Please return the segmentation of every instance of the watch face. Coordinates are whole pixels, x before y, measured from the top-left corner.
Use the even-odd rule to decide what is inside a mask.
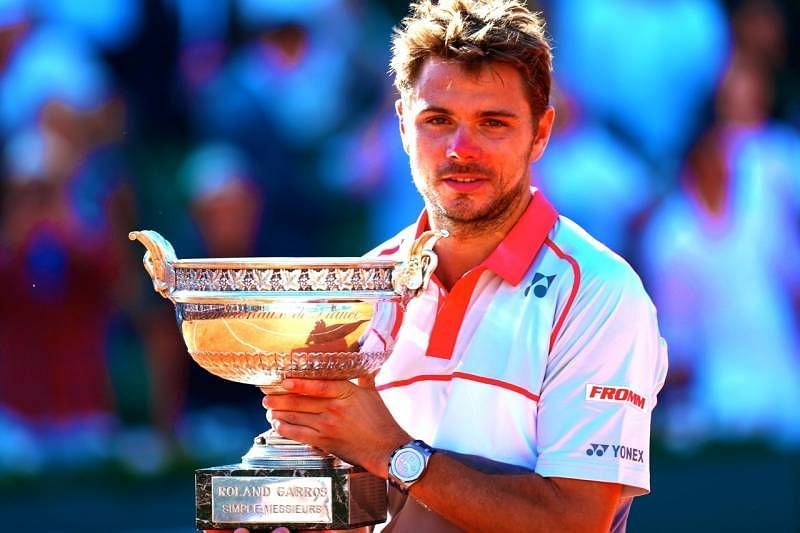
[[[425,463],[422,454],[418,451],[412,448],[404,448],[397,453],[392,464],[395,476],[403,481],[407,481],[416,479],[424,469]]]

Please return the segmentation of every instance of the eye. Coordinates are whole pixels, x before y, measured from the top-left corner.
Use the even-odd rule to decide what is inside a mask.
[[[450,119],[446,116],[442,115],[435,115],[425,119],[425,124],[436,125],[446,125],[450,123]]]
[[[506,126],[506,123],[497,119],[488,119],[484,121],[484,125],[489,127],[490,128],[501,128]]]

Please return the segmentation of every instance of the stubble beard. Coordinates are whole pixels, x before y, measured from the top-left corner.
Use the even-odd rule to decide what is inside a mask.
[[[516,187],[502,193],[483,206],[476,206],[474,201],[466,194],[460,195],[446,208],[430,190],[426,196],[426,204],[431,207],[431,216],[436,220],[438,225],[453,233],[465,235],[487,232],[503,225],[513,211],[512,207],[528,189],[527,183],[524,187]]]
[[[438,196],[434,187],[429,185],[427,180],[412,168],[418,190],[423,197],[430,216],[438,228],[447,230],[452,234],[458,234],[467,236],[481,234],[503,226],[507,219],[514,214],[513,204],[521,201],[530,189],[530,175],[526,157],[522,176],[518,176],[515,180],[516,186],[500,194],[483,206],[476,206],[469,194],[460,194],[449,206],[445,206]],[[489,176],[493,183],[497,183],[495,175]]]

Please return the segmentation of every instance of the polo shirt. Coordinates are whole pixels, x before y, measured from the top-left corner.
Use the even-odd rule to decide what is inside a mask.
[[[409,302],[397,323],[395,350],[376,376],[376,387],[389,410],[403,430],[437,448],[520,466],[546,477],[560,477],[618,483],[624,485],[620,513],[626,514],[631,497],[649,492],[649,444],[651,413],[667,372],[666,345],[659,335],[654,307],[632,267],[567,218],[559,216],[541,192],[532,187],[530,204],[510,232],[482,264],[466,272],[448,292],[434,276],[421,294]],[[446,530],[444,521],[413,500],[399,501],[394,493],[390,507],[395,530]],[[429,227],[425,211],[417,222],[374,250],[370,255],[403,259],[416,237]]]

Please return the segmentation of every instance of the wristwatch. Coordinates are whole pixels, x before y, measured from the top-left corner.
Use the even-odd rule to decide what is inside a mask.
[[[411,486],[421,478],[426,471],[430,458],[436,450],[420,440],[414,440],[394,450],[390,457],[388,471],[388,478],[389,482],[403,493],[407,493]]]

